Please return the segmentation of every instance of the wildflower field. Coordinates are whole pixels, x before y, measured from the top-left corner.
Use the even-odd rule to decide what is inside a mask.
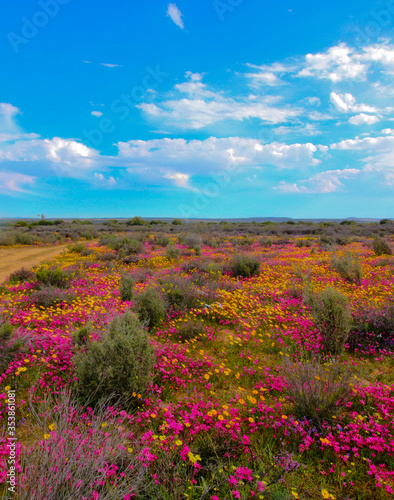
[[[265,237],[235,234],[213,238],[198,234],[150,234],[146,231],[139,236],[109,235],[97,240],[74,244],[58,257],[34,269],[14,272],[0,288],[1,410],[0,493],[10,498],[42,500],[141,499],[178,500],[289,499],[382,500],[394,496],[394,260],[392,235],[376,241],[365,237],[341,246],[325,245],[315,236]],[[10,440],[10,419],[16,422],[15,440]]]

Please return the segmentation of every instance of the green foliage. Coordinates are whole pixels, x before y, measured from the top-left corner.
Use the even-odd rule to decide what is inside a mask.
[[[180,225],[184,224],[181,222],[183,221],[179,219],[175,219],[172,221],[172,225]]]
[[[100,238],[99,245],[103,245],[107,246],[112,249],[118,251],[119,255],[123,256],[131,254],[138,254],[142,249],[142,242],[136,239],[136,238],[110,234]]]
[[[82,243],[75,243],[69,247],[69,251],[72,252],[80,254],[81,254],[88,248]]]
[[[49,268],[41,267],[36,271],[35,278],[43,285],[48,285],[60,288],[66,288],[69,284],[71,277],[68,273],[64,272],[60,267],[53,268]]]
[[[74,357],[75,372],[78,380],[76,388],[82,400],[86,404],[94,406],[105,398],[115,398],[131,405],[137,401],[133,394],[142,394],[147,388],[151,380],[151,374],[154,364],[154,357],[149,344],[148,335],[136,317],[130,312],[126,312],[123,316],[115,317],[109,327],[108,331],[100,341],[89,342],[86,351],[77,353]]]
[[[259,242],[262,247],[266,247],[267,248],[272,246],[273,244],[273,243],[272,239],[268,238],[261,238]]]
[[[145,223],[144,219],[141,218],[143,217],[136,216],[127,222],[126,224],[130,226],[141,226],[145,225]]]
[[[230,266],[230,269],[233,277],[241,277],[248,278],[259,274],[260,266],[260,262],[255,258],[245,255],[235,255],[232,259]]]
[[[134,289],[135,281],[133,277],[130,275],[124,274],[121,276],[120,289],[119,287],[120,296],[122,301],[130,301],[133,299],[134,293]]]
[[[169,259],[176,259],[180,257],[181,251],[177,246],[173,245],[168,245],[166,248],[166,257]]]
[[[12,273],[8,278],[8,283],[13,284],[21,283],[24,282],[32,280],[35,278],[35,273],[32,271],[23,268],[19,270]]]
[[[40,306],[46,308],[53,307],[61,303],[71,303],[75,298],[75,296],[64,290],[62,290],[52,285],[41,285],[39,289],[32,292],[30,299],[36,306]]]
[[[336,270],[344,279],[350,283],[359,284],[362,278],[362,272],[360,263],[358,257],[348,252],[344,255],[340,256],[333,256],[331,262],[332,268]]]
[[[81,346],[86,345],[88,341],[92,331],[90,323],[80,328],[73,333],[73,339],[75,344],[79,346]]]
[[[147,288],[136,297],[136,310],[139,317],[142,322],[147,325],[149,329],[151,329],[159,325],[165,317],[165,304],[162,298],[158,292],[153,288]]]
[[[189,279],[182,277],[172,276],[164,283],[163,287],[166,293],[167,302],[169,306],[176,310],[189,310],[198,307],[201,302],[201,292],[193,284]]]
[[[313,318],[322,338],[322,345],[325,352],[335,355],[339,354],[343,351],[344,345],[347,339],[351,325],[351,314],[348,307],[347,298],[340,292],[333,288],[327,288],[316,296],[310,296],[311,307]]]
[[[14,360],[16,355],[22,351],[27,340],[23,337],[19,337],[17,340],[14,335],[14,330],[12,326],[9,322],[0,322],[0,374],[2,374],[7,368],[10,362]]]
[[[182,341],[187,341],[195,339],[205,333],[205,329],[204,325],[200,322],[196,322],[189,319],[186,323],[182,322],[178,328],[176,334],[175,332],[174,337]]]
[[[306,419],[310,421],[321,431],[329,424],[334,421],[333,418],[341,412],[347,402],[351,393],[350,380],[351,377],[349,371],[342,365],[336,362],[323,365],[317,361],[313,360],[305,363],[298,362],[293,364],[285,360],[283,367],[284,375],[287,382],[287,394],[294,400],[294,405],[291,412],[297,419],[301,420]]]
[[[387,219],[384,219],[380,220],[379,224],[382,225],[389,224],[393,222],[391,220],[386,218]]]
[[[373,240],[373,250],[375,254],[375,255],[379,256],[384,255],[392,255],[392,251],[389,245],[386,240],[378,236],[375,236]]]

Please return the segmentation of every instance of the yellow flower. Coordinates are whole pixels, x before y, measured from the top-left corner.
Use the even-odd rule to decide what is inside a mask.
[[[53,423],[49,425],[48,428],[49,430],[53,431],[55,428],[55,424]]]
[[[130,454],[131,453],[133,452],[133,448],[127,448],[127,450]]]
[[[10,390],[10,386],[6,386],[5,389],[5,391],[9,391]]]
[[[322,489],[321,492],[323,498],[327,500],[329,500],[330,499],[330,495],[328,491],[326,489]]]
[[[150,414],[151,419],[152,418],[156,418],[156,416],[153,412],[152,414]]]
[[[102,429],[103,428],[105,428],[108,424],[104,422],[101,424]]]
[[[294,497],[294,498],[299,500],[300,498],[298,494],[296,493],[298,492],[292,491],[291,493]]]
[[[46,440],[50,438],[50,434],[44,434],[44,439]]]
[[[181,440],[176,440],[175,443],[177,446],[181,446],[183,444]]]

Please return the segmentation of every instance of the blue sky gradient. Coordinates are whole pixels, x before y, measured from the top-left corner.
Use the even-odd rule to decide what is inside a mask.
[[[209,0],[172,2],[132,0],[103,1],[49,0],[4,0],[0,28],[0,56],[4,75],[0,82],[0,217],[33,217],[42,212],[48,217],[215,217],[287,216],[292,217],[394,217],[394,0],[322,3],[307,1]]]

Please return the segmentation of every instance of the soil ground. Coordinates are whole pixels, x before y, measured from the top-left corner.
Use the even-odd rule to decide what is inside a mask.
[[[8,276],[13,272],[22,268],[23,267],[27,269],[37,265],[44,260],[54,257],[62,253],[69,245],[69,243],[60,245],[44,247],[38,247],[28,246],[17,248],[0,248],[0,283],[4,282],[7,276]]]

